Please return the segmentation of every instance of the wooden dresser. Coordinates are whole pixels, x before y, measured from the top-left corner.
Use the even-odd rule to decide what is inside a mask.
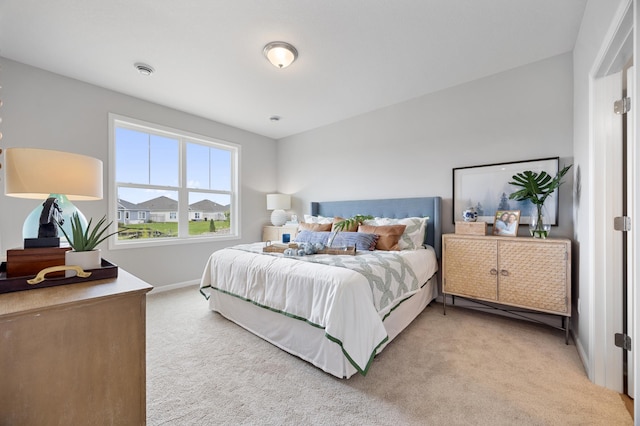
[[[0,294],[0,424],[17,425],[144,425],[146,421],[146,294],[153,287],[120,268],[118,278],[93,281],[11,293]]]
[[[443,291],[446,309],[446,295],[458,296],[562,316],[564,329],[568,339],[568,319],[571,315],[571,243],[569,239],[536,239],[528,237],[504,237],[445,234],[443,238]]]

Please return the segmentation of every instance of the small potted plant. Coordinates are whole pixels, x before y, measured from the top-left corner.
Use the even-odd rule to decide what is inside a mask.
[[[556,176],[552,178],[549,174],[544,171],[538,173],[530,171],[525,171],[512,176],[513,181],[508,183],[522,189],[510,194],[509,198],[518,201],[524,201],[529,200],[536,208],[535,213],[532,214],[529,225],[531,237],[540,238],[546,238],[550,230],[550,225],[545,222],[545,217],[543,208],[547,197],[553,193],[562,183],[562,179],[573,165],[568,165],[558,172]]]
[[[71,246],[72,250],[65,252],[65,265],[78,265],[85,270],[90,269],[96,269],[102,267],[101,256],[101,250],[96,248],[100,243],[109,237],[118,233],[118,231],[106,234],[112,222],[106,223],[106,215],[96,223],[92,229],[92,219],[90,219],[85,230],[77,212],[71,216],[71,235],[68,235],[59,222],[58,225]]]

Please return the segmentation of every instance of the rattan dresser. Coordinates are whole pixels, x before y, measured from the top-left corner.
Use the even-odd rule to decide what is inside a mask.
[[[563,326],[568,341],[568,319],[571,315],[571,241],[567,239],[536,239],[528,237],[505,237],[444,234],[443,239],[442,269],[444,302],[446,314],[446,295],[460,296],[466,298],[497,303],[502,305],[563,316]]]

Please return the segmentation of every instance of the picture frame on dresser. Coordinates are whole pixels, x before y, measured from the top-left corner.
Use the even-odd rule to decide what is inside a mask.
[[[494,216],[494,220],[492,234],[498,236],[517,236],[520,218],[520,210],[498,210]]]
[[[557,175],[559,168],[559,157],[546,158],[454,168],[453,173],[453,206],[452,223],[462,218],[462,212],[469,207],[474,207],[478,214],[477,221],[487,222],[488,225],[494,225],[495,215],[498,210],[520,210],[522,213],[519,224],[529,224],[529,213],[534,206],[528,201],[517,201],[509,199],[509,195],[517,189],[509,183],[515,174],[528,170],[535,172],[545,171],[552,176]],[[558,224],[558,197],[557,192],[548,197],[545,203],[545,207],[549,213],[550,224],[554,226]]]

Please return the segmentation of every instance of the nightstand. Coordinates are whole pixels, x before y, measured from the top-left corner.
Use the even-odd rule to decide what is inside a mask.
[[[290,234],[290,241],[294,240],[297,234],[297,225],[292,225],[276,226],[268,225],[264,226],[263,230],[262,241],[282,242],[282,234]]]

